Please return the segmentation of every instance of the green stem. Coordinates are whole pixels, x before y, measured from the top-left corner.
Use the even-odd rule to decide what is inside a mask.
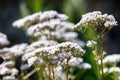
[[[26,80],[27,79],[37,71],[35,69],[33,70],[23,77],[23,80]]]
[[[114,77],[115,80],[119,80],[118,77],[119,76],[117,72],[114,71],[113,73]],[[116,62],[113,66],[113,67],[117,67],[117,63]]]
[[[97,33],[95,32],[94,38],[95,42],[96,40],[98,45],[95,46],[95,58],[97,69],[98,80],[100,80],[101,77],[100,72],[98,61],[98,59],[99,53],[98,55],[99,51],[99,48],[98,50],[99,46],[98,42],[99,42]]]
[[[104,80],[104,76],[103,67],[103,60],[102,62],[103,56],[103,48],[102,50],[103,42],[103,32],[100,32],[100,56],[101,66],[100,64],[102,73],[101,76],[101,80]]]
[[[51,77],[51,70],[49,65],[48,67],[48,72],[49,70],[48,77],[49,77],[48,80],[52,80]]]

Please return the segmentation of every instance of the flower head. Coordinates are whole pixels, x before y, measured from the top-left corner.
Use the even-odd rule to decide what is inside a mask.
[[[82,16],[82,18],[79,23],[76,23],[78,24],[74,26],[75,29],[79,31],[83,31],[88,27],[89,27],[96,31],[102,31],[106,29],[111,29],[112,27],[117,25],[117,21],[115,19],[113,15],[103,14],[99,11],[92,11],[94,12],[87,13]]]

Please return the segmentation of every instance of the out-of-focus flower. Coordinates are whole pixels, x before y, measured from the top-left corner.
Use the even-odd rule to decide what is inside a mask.
[[[29,68],[29,67],[28,63],[25,63],[21,65],[20,68],[21,71],[26,70]]]
[[[112,67],[109,69],[109,73],[115,72],[120,73],[120,68],[118,67]]]
[[[47,47],[39,48],[31,52],[26,53],[24,56],[24,58],[28,59],[30,57],[35,56],[38,52],[39,54],[37,55],[51,55],[63,52],[69,53],[73,55],[80,54],[78,55],[83,55],[85,52],[80,46],[75,43],[69,42],[65,42],[58,44],[54,46]]]
[[[65,20],[68,18],[67,16],[63,14],[59,14],[55,11],[51,10],[51,11],[40,12],[36,13],[33,14],[18,20],[13,23],[13,26],[19,28],[26,28],[33,24],[33,23],[37,22],[41,22],[45,21],[56,18],[57,19],[62,20],[60,21]]]
[[[39,18],[41,14],[41,12],[37,12],[39,13],[36,13],[32,15],[25,17],[14,22],[13,23],[12,25],[15,27],[20,28],[26,28],[32,24],[32,23],[36,22]]]
[[[1,67],[0,68],[0,75],[3,75],[10,74],[14,76],[18,74],[18,70],[15,68],[8,68],[5,66]]]
[[[88,63],[83,63],[79,65],[79,68],[84,69],[91,69],[92,66]]]
[[[120,68],[118,67],[112,67],[108,68],[106,67],[103,69],[104,73],[112,73],[116,72],[116,73],[120,74]]]
[[[8,40],[6,35],[0,32],[0,46],[4,46],[9,44],[10,42]]]
[[[14,58],[20,56],[24,53],[25,48],[26,50],[28,45],[24,43],[22,44],[18,44],[13,46],[9,48],[6,48],[0,49],[0,56],[4,59],[6,59],[4,60]]]
[[[107,55],[104,59],[103,57],[103,62],[104,64],[108,63],[112,63],[111,64],[120,62],[120,55],[118,54],[114,54],[110,55]]]
[[[88,40],[86,46],[88,47],[92,47],[96,45],[98,43],[92,40],[89,41]]]
[[[81,62],[82,64],[83,60],[82,58],[75,57],[71,57],[68,63],[69,65],[74,66],[79,66],[80,64]]]

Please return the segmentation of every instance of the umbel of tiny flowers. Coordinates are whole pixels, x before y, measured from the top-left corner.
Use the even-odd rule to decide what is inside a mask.
[[[38,12],[28,16],[20,19],[14,22],[13,21],[13,26],[19,28],[20,28],[26,31],[27,34],[34,39],[38,40],[39,39],[49,40],[66,41],[70,41],[76,39],[77,37],[78,36],[76,32],[73,32],[73,30],[72,26],[74,26],[74,24],[70,22],[67,21],[68,18],[69,17],[64,14],[61,14],[55,11],[51,10],[50,11]]]
[[[0,50],[0,55],[4,60],[4,61],[0,66],[0,73],[2,80],[16,80],[22,75],[20,74],[24,74],[23,69],[26,70],[27,70],[28,67],[22,62],[18,61],[16,60],[20,58],[20,55],[21,57],[24,53],[24,50],[27,48],[28,44],[24,43],[20,44],[17,44],[13,46],[8,48],[9,47],[5,47],[1,49]],[[16,64],[19,65],[19,69],[18,66],[16,69]],[[17,61],[18,63],[15,62]]]
[[[94,12],[87,13],[83,15],[81,20],[79,20],[81,21],[77,23],[74,27],[74,29],[79,30],[77,31],[82,31],[83,32],[89,27],[93,30],[96,36],[93,38],[96,40],[97,44],[95,48],[96,51],[95,51],[97,54],[97,58],[98,56],[101,62],[101,68],[100,68],[102,72],[102,74],[100,78],[100,79],[104,80],[103,64],[102,60],[103,56],[104,56],[102,47],[103,45],[103,37],[105,33],[109,31],[112,27],[117,25],[117,21],[115,19],[113,15],[103,14],[99,11],[92,11]]]
[[[42,41],[38,43],[44,44],[41,46],[45,45],[47,46],[43,47],[37,47],[32,45],[35,45],[35,43],[34,43],[30,45],[31,49],[33,46],[33,50],[27,50],[25,55],[23,56],[23,60],[27,60],[29,65],[30,66],[34,65],[39,68],[40,68],[44,65],[45,68],[43,69],[42,67],[43,71],[40,72],[44,74],[44,76],[45,77],[49,79],[56,80],[58,77],[59,79],[59,74],[55,73],[59,70],[57,69],[61,69],[58,71],[63,72],[64,68],[67,69],[69,65],[70,66],[75,66],[80,68],[84,68],[82,67],[86,65],[84,64],[85,65],[81,64],[83,61],[83,59],[78,57],[73,56],[76,55],[83,55],[85,52],[80,46],[75,43],[69,42],[58,43],[56,44],[57,43],[53,41],[51,42],[56,43],[50,46],[51,45],[47,45],[45,44],[47,43],[42,43]],[[65,80],[68,80],[68,74],[66,74],[66,76]],[[88,67],[90,68],[91,67],[88,63],[87,66]],[[47,41],[46,41],[48,43],[52,41]],[[40,46],[39,44],[38,46]],[[45,74],[43,73],[47,73]]]
[[[33,40],[31,44],[30,44],[28,48],[24,53],[26,53],[22,57],[23,62],[27,60],[29,67],[34,66],[35,68],[32,73],[28,76],[24,77],[26,79],[33,74],[33,72],[37,71],[43,73],[42,76],[43,79],[53,80],[54,79],[61,80],[61,74],[60,76],[57,72],[61,72],[65,74],[66,76],[67,77],[63,79],[62,80],[68,80],[67,74],[66,73],[67,72],[68,68],[65,73],[65,69],[67,68],[67,65],[74,66],[81,68],[85,67],[86,68],[91,68],[91,65],[87,63],[83,63],[83,62],[82,58],[78,57],[76,57],[77,54],[81,55],[86,52],[79,46],[84,46],[84,43],[77,39],[78,35],[75,31],[74,33],[73,30],[72,26],[74,26],[74,24],[70,22],[67,21],[67,16],[63,14],[61,14],[55,11],[51,10],[50,11],[38,12],[34,14],[28,16],[18,20],[13,23],[13,26],[19,28],[24,29],[31,38],[29,38]],[[65,41],[70,41],[77,42],[78,44],[70,42],[64,42]],[[55,77],[59,77],[60,79],[55,78]],[[63,42],[65,43],[57,43],[59,42]],[[80,45],[78,45],[79,43]],[[42,67],[42,71],[41,69]],[[54,40],[56,41],[53,41]],[[57,76],[54,76],[55,75]]]
[[[75,29],[79,31],[83,31],[82,32],[86,30],[86,28],[90,27],[91,28],[95,31],[98,32],[105,32],[106,30],[110,30],[112,27],[117,25],[117,21],[115,19],[113,15],[103,14],[99,11],[92,11],[94,12],[90,12],[83,15],[81,21],[80,19],[80,23],[79,21],[76,26],[74,26]]]

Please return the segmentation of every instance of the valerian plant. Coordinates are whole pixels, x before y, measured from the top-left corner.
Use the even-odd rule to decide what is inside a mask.
[[[76,30],[84,32],[89,27],[94,31],[95,37],[94,35],[94,40],[89,40],[86,45],[87,47],[91,47],[93,50],[94,57],[96,61],[98,72],[97,70],[98,74],[99,80],[107,80],[109,75],[109,80],[119,80],[120,78],[120,67],[119,69],[120,56],[117,54],[110,55],[104,56],[106,54],[104,50],[102,49],[103,43],[103,37],[112,27],[117,25],[117,21],[115,19],[113,15],[103,14],[99,11],[96,11],[88,13],[82,16],[82,18],[79,23],[75,25],[72,23],[67,21],[68,17],[64,14],[61,14],[55,11],[51,10],[50,11],[38,12],[20,19],[14,22],[13,21],[13,26],[17,28],[19,28],[25,31],[30,40],[29,43],[26,43],[16,44],[10,47],[2,47],[9,44],[10,43],[7,39],[7,38],[6,34],[0,33],[0,57],[4,60],[2,64],[0,64],[0,79],[5,80],[30,80],[30,77],[37,73],[38,77],[33,79],[38,80],[76,80],[76,74],[74,73],[76,68],[83,73],[79,75],[83,76],[87,73],[83,74],[85,72],[92,67],[89,63],[84,62],[82,57],[81,56],[85,54],[86,50],[83,49],[84,45],[85,46],[84,42],[78,39],[78,35],[77,33],[73,31],[73,26]]]
[[[98,77],[99,75],[99,80],[105,80],[104,77],[104,66],[103,61],[104,53],[102,48],[103,44],[103,40],[105,33],[107,33],[112,27],[117,25],[117,21],[115,19],[113,15],[103,14],[99,11],[93,11],[95,12],[90,12],[83,15],[81,20],[74,26],[74,30],[75,29],[78,31],[86,32],[85,31],[89,26],[94,32],[95,36],[93,36],[95,40],[96,41],[90,40],[92,41],[88,41],[86,45],[89,47],[93,47],[95,50],[93,52],[95,56],[96,61],[97,65],[99,60],[100,62],[100,68],[98,64],[98,73],[99,71],[98,75],[99,73]],[[115,80],[117,80],[116,78]]]
[[[75,57],[78,55],[82,55],[86,52],[80,46],[82,42],[77,40],[77,38],[78,34],[75,32],[73,32],[72,26],[74,26],[74,24],[67,21],[67,16],[63,14],[60,14],[55,11],[46,11],[44,12],[39,12],[34,14],[18,20],[13,23],[13,26],[24,29],[31,38],[32,42],[29,46],[25,53],[22,57],[22,61],[27,61],[28,64],[30,68],[30,66],[34,66],[35,68],[32,72],[37,71],[41,77],[40,78],[40,79],[57,80],[69,80],[69,72],[70,66],[74,66],[76,67],[83,68],[83,70],[85,65],[87,70],[87,68],[91,68],[91,65],[87,63],[83,63],[83,59],[79,57]],[[30,76],[25,76],[24,79],[28,78]],[[76,40],[80,45],[72,42],[76,42]],[[67,41],[68,42],[63,42],[63,41]],[[62,42],[63,43],[58,43],[58,42]],[[71,42],[68,41],[73,41]],[[62,76],[64,77],[61,77]]]
[[[74,24],[70,22],[67,21],[68,18],[69,17],[64,14],[61,14],[55,11],[51,10],[52,11],[38,12],[13,22],[13,26],[17,28],[23,29],[27,34],[30,38],[30,40],[29,44],[27,43],[23,43],[14,45],[10,47],[5,47],[1,49],[0,50],[0,55],[4,60],[4,61],[0,66],[0,71],[1,79],[6,80],[24,80],[28,79],[29,80],[31,76],[37,72],[37,74],[40,75],[36,78],[39,80],[64,80],[75,79],[75,75],[72,75],[73,72],[75,68],[86,70],[91,68],[91,66],[89,63],[85,63],[81,57],[86,51],[82,48],[84,46],[84,42],[81,42],[83,41],[77,39],[78,35],[75,31],[74,33],[72,26],[73,28]],[[7,38],[5,34],[4,36],[0,36],[0,43],[1,45],[8,44]],[[6,39],[7,40],[2,40],[2,39]]]

